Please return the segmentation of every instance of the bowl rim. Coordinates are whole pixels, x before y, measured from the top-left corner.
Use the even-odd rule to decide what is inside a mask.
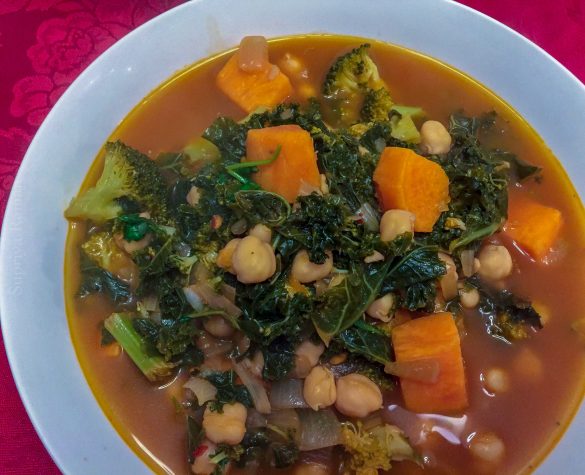
[[[54,130],[62,115],[72,112],[70,102],[78,97],[95,82],[108,81],[106,69],[147,39],[176,23],[185,29],[184,17],[195,16],[204,13],[226,28],[231,22],[213,15],[224,6],[239,12],[242,8],[238,3],[227,0],[215,1],[213,7],[211,0],[199,0],[180,5],[138,27],[116,43],[89,65],[75,80],[55,105],[35,135],[18,171],[7,205],[0,237],[0,318],[9,364],[21,398],[29,416],[41,440],[63,473],[77,473],[79,467],[88,468],[80,457],[73,459],[56,439],[59,432],[50,426],[55,422],[49,411],[59,408],[57,400],[51,400],[49,405],[39,403],[41,393],[31,385],[31,373],[46,368],[38,357],[31,360],[30,352],[20,340],[18,333],[23,327],[17,324],[16,317],[24,317],[17,300],[22,294],[22,285],[29,280],[21,275],[20,285],[13,280],[30,267],[24,264],[23,248],[18,235],[19,230],[26,232],[37,228],[22,222],[23,203],[32,201],[26,190],[31,180],[42,177],[37,168],[42,166],[40,149]],[[414,19],[417,9],[433,11],[439,22],[459,18],[470,22],[477,28],[476,33],[511,47],[505,51],[523,67],[529,58],[535,63],[527,64],[544,78],[566,91],[571,100],[565,103],[569,112],[562,123],[569,123],[585,110],[585,86],[565,67],[549,54],[517,32],[484,14],[458,3],[448,0],[419,0],[415,5],[406,3],[402,0],[391,0],[385,5],[393,14],[404,12],[407,18]],[[541,109],[521,102],[516,91],[491,79],[489,71],[475,63],[469,67],[460,67],[458,61],[439,59],[475,78],[509,103],[526,119],[541,117]],[[541,463],[539,470],[570,469],[572,465],[562,464],[577,450],[563,443],[569,435],[571,440],[585,442],[585,436],[570,428],[585,422],[585,411],[581,408],[562,438],[545,461]],[[133,464],[128,460],[129,456],[138,458],[126,447],[115,447],[122,440],[112,427],[107,431],[108,422],[95,401],[90,410],[91,417],[101,418],[98,430],[104,430],[104,440],[108,440],[114,433],[115,439],[108,448],[109,456],[120,457],[142,473],[145,469],[144,463]],[[562,161],[568,154],[557,152],[566,148],[558,143],[567,140],[567,132],[559,127],[546,131],[547,120],[530,120],[534,127]],[[298,0],[297,8],[304,7],[307,13],[299,12],[293,21],[307,20],[307,24],[313,25],[306,16],[329,4],[347,12],[356,4],[349,0],[325,0],[317,7],[309,0]],[[168,61],[160,74],[153,74],[148,83],[147,93],[173,72],[188,64],[184,63]],[[585,173],[580,171],[576,159],[562,162],[570,176],[574,178],[581,195],[585,194]],[[68,348],[66,355],[69,364],[66,368],[75,384],[88,384],[81,373],[75,354]],[[401,40],[392,42],[435,57],[431,52],[437,49],[430,46],[418,48],[419,43],[401,29]],[[270,11],[276,7],[268,0],[253,0],[245,6],[249,12]],[[39,229],[51,231],[62,237],[62,226],[47,223],[39,214]],[[227,48],[232,38],[226,43],[207,41],[207,56]],[[325,30],[341,34],[349,33],[343,21],[339,23],[332,22]],[[63,255],[63,239],[56,239],[54,251],[57,259]],[[82,149],[97,151],[107,134]],[[373,1],[366,1],[363,6],[366,12],[380,4]],[[58,328],[61,341],[71,342],[66,321],[66,337],[63,341],[63,328]],[[531,85],[523,95],[541,91],[543,87]],[[373,38],[389,41],[382,31],[375,30]],[[54,295],[42,294],[43,303],[54,303]],[[442,39],[441,48],[455,48],[447,39]],[[77,394],[87,403],[88,387]],[[94,461],[101,454],[97,450],[87,459]],[[32,252],[32,256],[43,260],[41,254]],[[208,23],[208,35],[218,34],[211,29]],[[41,283],[51,283],[45,275]],[[50,196],[51,191],[46,187],[42,190]],[[491,56],[501,59],[492,49]],[[31,235],[27,235],[23,241],[31,241]],[[78,190],[80,179],[77,184],[71,196]],[[91,465],[88,471],[98,474]],[[110,473],[117,473],[115,466]],[[57,285],[62,287],[62,278]]]

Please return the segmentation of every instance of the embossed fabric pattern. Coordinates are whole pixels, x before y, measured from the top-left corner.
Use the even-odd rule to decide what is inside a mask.
[[[183,2],[185,0],[0,0],[0,225],[16,173],[32,137],[58,99],[75,78],[102,52],[133,29],[159,14]],[[462,2],[503,22],[541,46],[567,67],[581,80],[585,82],[585,2],[581,0],[540,0],[511,2],[507,0],[462,0]],[[0,475],[51,475],[60,473],[37,436],[23,407],[11,376],[2,340],[0,340]]]

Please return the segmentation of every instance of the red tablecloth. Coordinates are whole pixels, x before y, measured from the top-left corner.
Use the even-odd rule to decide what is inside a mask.
[[[181,0],[0,0],[0,223],[14,177],[28,145],[47,113],[66,88],[92,60],[116,41],[145,21],[182,2]],[[495,18],[515,29],[545,49],[585,82],[585,2],[581,0],[534,0],[530,1],[490,0],[463,0],[462,2]],[[22,405],[10,373],[2,341],[0,338],[0,474],[49,475],[59,473],[37,436]]]

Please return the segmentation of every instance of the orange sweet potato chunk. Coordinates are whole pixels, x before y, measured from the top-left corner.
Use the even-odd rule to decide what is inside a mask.
[[[417,154],[409,149],[398,147],[387,147],[383,151],[373,176],[380,205],[383,211],[391,209],[402,209],[412,212],[415,216],[414,230],[418,232],[431,232],[442,211],[446,210],[450,200],[449,193],[449,180],[446,174],[439,165]]]
[[[414,319],[396,327],[392,331],[392,340],[397,362],[410,362],[422,359],[434,359],[439,362],[440,369],[438,379],[435,383],[426,383],[402,378],[400,382],[403,397],[407,408],[413,412],[424,413],[444,413],[448,414],[459,412],[468,406],[468,400],[465,375],[458,331],[452,315],[448,311]]]
[[[238,65],[237,52],[228,61],[219,73],[216,79],[216,83],[220,90],[225,94],[234,102],[248,113],[252,112],[261,106],[272,107],[279,104],[289,97],[293,93],[293,89],[289,79],[286,75],[279,71],[274,78],[272,76],[273,72],[272,65],[263,71],[255,72],[246,72],[241,70]]]
[[[278,146],[282,147],[276,160],[267,165],[259,166],[257,172],[252,175],[253,180],[265,190],[279,194],[291,203],[296,200],[303,182],[307,185],[318,189],[320,185],[320,177],[312,138],[308,132],[296,125],[284,125],[259,129],[253,129],[248,132],[246,144],[246,161],[266,160],[272,157]]]
[[[562,213],[557,209],[543,205],[528,197],[513,192],[509,197],[508,218],[504,228],[505,233],[517,243],[520,247],[537,260],[541,260],[549,251],[559,235],[563,222]]]

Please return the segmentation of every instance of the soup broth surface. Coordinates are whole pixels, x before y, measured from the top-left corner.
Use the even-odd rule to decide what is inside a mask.
[[[506,282],[508,288],[547,309],[545,328],[530,339],[509,345],[487,335],[484,321],[476,311],[467,309],[465,317],[466,336],[461,340],[471,404],[462,416],[414,415],[400,408],[403,404],[398,390],[385,396],[385,418],[405,430],[425,460],[425,470],[410,462],[394,463],[391,473],[400,475],[493,473],[514,474],[531,472],[560,437],[575,412],[582,395],[585,361],[582,344],[569,327],[585,306],[585,231],[582,206],[562,168],[535,132],[508,106],[489,91],[461,73],[439,62],[399,47],[372,41],[371,54],[396,103],[423,107],[427,117],[446,123],[450,114],[462,108],[468,116],[494,110],[498,113],[497,129],[489,138],[489,145],[507,150],[543,168],[541,180],[527,180],[517,191],[531,195],[541,202],[561,210],[564,220],[561,236],[547,264],[537,264],[515,247],[510,246],[516,270]],[[95,295],[80,301],[75,296],[79,281],[77,248],[86,236],[86,224],[72,223],[67,243],[65,284],[69,322],[76,351],[88,381],[106,415],[132,449],[157,473],[188,474],[184,417],[176,412],[171,398],[181,398],[183,374],[164,386],[156,387],[148,383],[126,355],[114,355],[100,347],[100,324],[112,310],[106,301]],[[217,116],[224,115],[239,120],[246,115],[215,87],[215,76],[228,58],[227,53],[194,65],[173,77],[146,97],[113,132],[110,140],[118,139],[154,158],[161,152],[178,150],[201,133]],[[305,84],[318,90],[325,74],[334,59],[364,41],[354,38],[312,35],[274,40],[269,43],[271,62],[276,63],[288,52],[304,59],[309,75]],[[497,468],[482,465],[469,454],[468,441],[477,432],[495,432],[504,441],[506,449],[504,460]],[[496,396],[488,392],[483,383],[487,369],[504,368],[510,375],[510,390]],[[101,155],[94,164],[82,188],[93,184],[101,171]]]

